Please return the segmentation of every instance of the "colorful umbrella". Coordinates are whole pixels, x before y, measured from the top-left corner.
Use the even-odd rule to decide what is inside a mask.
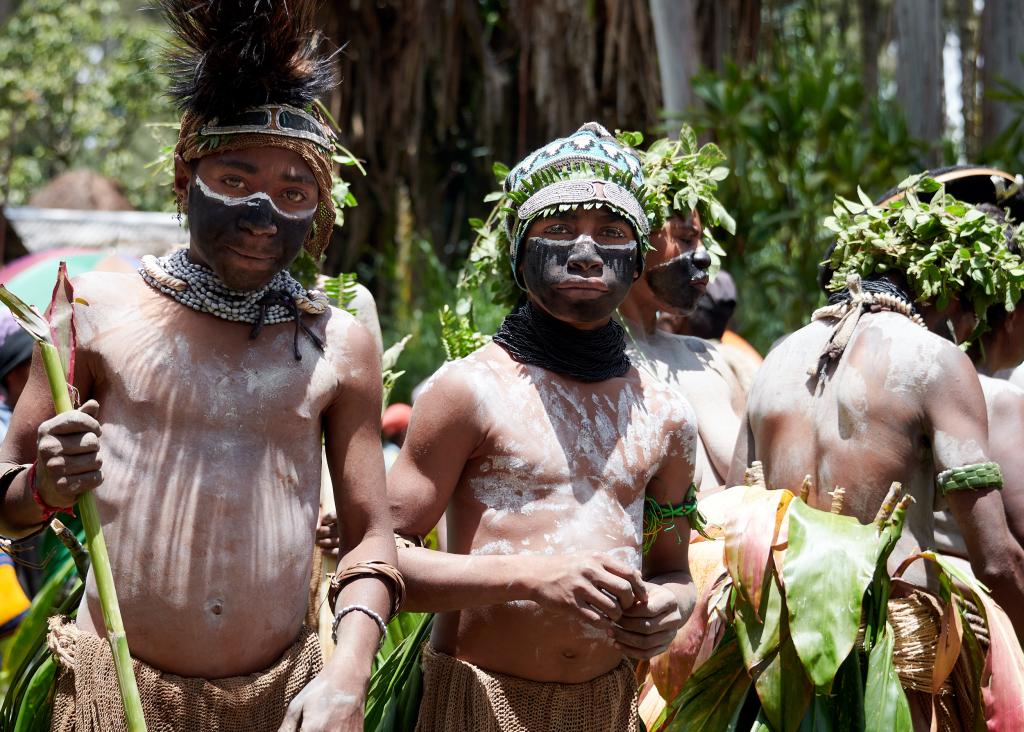
[[[0,283],[28,303],[44,312],[51,299],[59,262],[65,260],[71,278],[90,271],[133,272],[139,265],[139,259],[111,250],[102,250],[74,247],[52,249],[27,255],[9,263],[0,270]]]

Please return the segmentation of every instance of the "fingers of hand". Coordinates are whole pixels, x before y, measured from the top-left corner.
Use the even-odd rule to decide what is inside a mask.
[[[613,637],[617,646],[627,655],[634,658],[650,658],[666,650],[670,645],[676,634],[676,628],[664,630],[650,634],[633,633],[618,627],[613,627]]]
[[[622,616],[622,609],[615,597],[594,587],[585,587],[575,593],[577,606],[593,608],[605,618],[615,621]]]
[[[101,435],[101,426],[95,417],[80,409],[62,413],[42,423],[39,428],[39,435],[41,439],[45,434],[59,435],[66,435],[87,432],[93,432]],[[95,402],[87,402],[87,404],[95,404]]]
[[[628,582],[636,602],[644,602],[648,596],[646,585],[639,570],[624,563],[607,557],[601,557],[601,562],[605,569]]]
[[[324,514],[321,519],[321,527],[330,527],[337,523],[336,512],[330,511]]]
[[[83,404],[82,404],[79,410],[94,418],[98,417],[99,405],[95,399],[90,399]]]
[[[610,594],[615,598],[621,609],[631,608],[637,600],[632,586],[628,581],[612,573],[602,571],[595,576],[592,581],[598,589]]]
[[[615,624],[626,631],[641,634],[648,635],[664,631],[676,631],[682,624],[681,615],[677,612],[669,612],[653,617],[623,616]]]

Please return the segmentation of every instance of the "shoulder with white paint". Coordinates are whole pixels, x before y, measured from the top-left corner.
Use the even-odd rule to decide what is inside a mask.
[[[1024,389],[1006,380],[979,374],[979,378],[985,398],[989,417],[990,433],[1001,426],[1007,424],[1020,425],[1024,416]]]
[[[663,420],[665,429],[669,432],[678,432],[684,435],[689,429],[695,432],[697,422],[695,412],[690,403],[681,390],[665,383],[658,377],[641,368],[639,373],[644,395],[644,400],[649,411],[660,416]]]
[[[474,398],[489,392],[497,396],[498,387],[496,370],[488,350],[497,346],[487,345],[461,358],[445,362],[425,381],[418,391],[417,401],[421,399],[450,398],[459,394],[472,394]]]
[[[87,341],[93,334],[121,321],[127,313],[138,311],[141,298],[151,296],[153,291],[136,272],[89,272],[72,278],[71,282],[75,301],[74,306],[74,315],[77,334],[80,341]]]

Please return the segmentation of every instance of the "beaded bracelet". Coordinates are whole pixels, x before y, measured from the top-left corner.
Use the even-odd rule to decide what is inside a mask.
[[[381,633],[380,642],[378,646],[382,644],[387,635],[387,626],[381,616],[367,606],[359,604],[353,604],[343,607],[336,615],[332,627],[332,639],[335,644],[337,643],[337,629],[340,622],[343,617],[348,614],[355,611],[362,612],[371,618],[377,625]]]

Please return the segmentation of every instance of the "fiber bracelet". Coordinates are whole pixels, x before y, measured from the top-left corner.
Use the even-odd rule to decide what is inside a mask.
[[[343,607],[336,615],[332,627],[332,639],[335,644],[337,643],[337,629],[340,622],[343,617],[348,614],[355,611],[362,612],[371,618],[377,625],[381,633],[381,637],[378,646],[382,644],[387,635],[387,628],[386,624],[379,614],[368,607],[360,604],[354,604]]]
[[[58,513],[67,513],[75,517],[74,506],[64,507],[55,507],[48,504],[41,496],[35,483],[36,462],[34,462],[28,467],[27,480],[30,487],[32,496],[37,505],[41,508],[43,515],[42,523],[48,523],[53,516]]]

